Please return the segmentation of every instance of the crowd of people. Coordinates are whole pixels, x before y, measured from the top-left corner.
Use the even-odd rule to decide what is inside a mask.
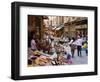
[[[77,56],[82,57],[82,50],[86,50],[85,51],[88,56],[88,44],[87,37],[83,35],[83,36],[78,35],[75,37],[71,37],[71,38],[67,36],[65,36],[57,37],[52,34],[48,33],[45,33],[42,39],[40,40],[35,38],[37,38],[36,35],[33,34],[32,38],[29,43],[31,45],[28,48],[28,65],[31,66],[39,66],[43,65],[41,66],[54,65],[64,65],[71,64],[73,63],[72,58],[74,58],[75,52],[76,49],[77,51]]]

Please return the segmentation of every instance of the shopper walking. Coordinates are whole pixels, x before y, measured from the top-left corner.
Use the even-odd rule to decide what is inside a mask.
[[[78,54],[77,52],[78,56],[82,57],[81,48],[82,50],[82,38],[79,36],[78,36],[76,41],[77,49]]]
[[[88,40],[86,43],[86,56],[88,56]]]
[[[71,48],[72,58],[74,58],[74,54],[76,47],[76,42],[74,37],[72,37],[71,41],[69,43]]]

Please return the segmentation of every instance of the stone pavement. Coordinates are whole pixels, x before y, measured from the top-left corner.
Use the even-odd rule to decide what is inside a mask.
[[[86,52],[84,51],[82,51],[82,57],[79,57],[77,54],[77,50],[75,50],[74,58],[72,58],[72,65],[81,64],[88,64],[88,56],[86,56]]]

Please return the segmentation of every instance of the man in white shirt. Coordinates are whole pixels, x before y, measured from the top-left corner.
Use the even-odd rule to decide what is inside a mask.
[[[78,38],[76,41],[77,48],[78,56],[82,57],[80,56],[82,56],[81,52],[82,46],[82,41],[83,43],[82,37],[81,39],[79,35]]]

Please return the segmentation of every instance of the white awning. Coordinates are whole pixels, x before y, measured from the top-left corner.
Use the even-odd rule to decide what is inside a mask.
[[[64,24],[62,24],[58,26],[55,30],[59,30],[64,27]]]

